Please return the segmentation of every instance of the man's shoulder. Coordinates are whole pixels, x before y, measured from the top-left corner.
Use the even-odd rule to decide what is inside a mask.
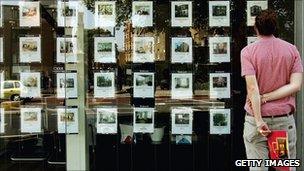
[[[275,38],[275,41],[281,45],[288,47],[294,48],[295,46],[292,44],[280,38]]]
[[[257,42],[252,42],[254,43],[251,43],[247,45],[241,50],[241,54],[248,53],[248,50],[249,52],[251,48],[252,50],[256,45]]]

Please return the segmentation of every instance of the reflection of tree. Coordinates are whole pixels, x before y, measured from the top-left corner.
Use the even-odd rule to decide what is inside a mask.
[[[279,26],[277,33],[278,33],[278,37],[282,38],[287,41],[293,43],[294,41],[294,3],[290,3],[292,2],[288,0],[272,0],[267,4],[269,4],[269,8],[274,10],[277,14],[278,18],[278,28]]]

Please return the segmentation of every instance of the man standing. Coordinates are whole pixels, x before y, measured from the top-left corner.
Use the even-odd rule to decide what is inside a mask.
[[[246,112],[243,137],[248,159],[267,159],[269,154],[266,136],[273,130],[287,130],[289,141],[289,155],[291,159],[296,159],[296,130],[294,117],[293,115],[296,109],[295,102],[295,93],[299,91],[301,87],[303,68],[299,52],[295,46],[278,38],[273,35],[276,30],[277,22],[276,14],[269,10],[264,10],[256,17],[255,26],[255,30],[260,40],[245,47],[241,53],[241,58],[242,76],[245,77],[247,89],[247,101],[245,107]],[[250,170],[259,170],[264,171],[268,169],[264,166],[259,168],[250,168]]]

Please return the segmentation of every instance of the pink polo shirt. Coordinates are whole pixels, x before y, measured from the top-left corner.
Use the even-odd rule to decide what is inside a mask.
[[[269,37],[262,37],[254,43],[250,44],[244,48],[241,52],[241,58],[242,76],[249,75],[256,75],[259,88],[260,94],[263,94],[271,92],[289,83],[291,74],[294,73],[303,73],[303,67],[300,56],[299,52],[295,46],[287,42],[273,36]],[[292,112],[294,112],[296,108],[295,105],[295,96],[290,96],[278,100],[272,101],[267,102],[266,104],[262,104],[261,108],[261,112],[262,116],[269,116],[280,115]],[[245,109],[248,113],[253,114],[252,110],[246,102]]]

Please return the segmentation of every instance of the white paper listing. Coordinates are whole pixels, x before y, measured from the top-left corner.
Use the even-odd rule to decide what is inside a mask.
[[[179,99],[192,98],[193,96],[193,82],[192,84],[193,77],[192,73],[172,73],[171,88],[171,98],[174,99]]]
[[[209,26],[212,27],[222,27],[226,26],[226,27],[230,26],[230,2],[228,1],[209,1]]]
[[[171,26],[174,27],[191,27],[192,25],[192,2],[190,1],[171,1]]]
[[[104,63],[116,63],[116,59],[115,42],[115,38],[113,37],[95,37],[94,40],[94,60],[95,62]]]
[[[210,86],[210,98],[230,98],[230,73],[210,73]]]
[[[41,62],[41,40],[40,36],[38,37],[21,37],[19,38],[20,58],[20,62],[28,63],[35,62]]]
[[[218,63],[225,62],[230,62],[230,37],[210,37],[209,40],[209,45],[210,61],[211,63],[216,62],[220,62]]]
[[[142,72],[135,72],[134,75],[133,83],[134,87],[133,97],[142,98],[153,98],[154,96],[154,73]]]
[[[108,27],[115,27],[116,23],[116,2],[114,1],[95,1],[95,27],[103,27],[101,28]]]
[[[153,26],[153,1],[134,1],[132,5],[132,23],[133,27],[148,27]]]
[[[58,133],[65,133],[70,134],[77,133],[79,132],[78,125],[78,108],[58,108],[57,111],[57,119]]]
[[[41,108],[22,108],[20,109],[21,117],[21,132],[24,133],[37,133],[41,132]]]
[[[19,15],[20,27],[39,27],[40,25],[40,2],[30,2],[20,1],[19,4]]]
[[[77,98],[78,94],[77,87],[77,73],[73,72],[74,73],[57,73],[57,98]]]
[[[115,73],[113,72],[99,72],[95,73],[94,74],[94,97],[97,98],[114,98],[115,96]]]
[[[97,108],[97,133],[104,134],[116,134],[117,132],[117,108]]]
[[[230,109],[210,109],[210,134],[230,134],[230,112],[231,114]]]
[[[173,39],[172,37],[171,48],[171,62],[174,63],[192,63],[192,53],[193,55],[192,48],[192,38],[190,37],[174,37]]]
[[[171,109],[171,120],[172,134],[192,134],[192,130],[193,112],[192,108],[186,107],[175,107]]]
[[[247,1],[247,25],[249,26],[253,26],[255,23],[255,19],[258,14],[263,10],[266,10],[268,7],[268,2],[265,0],[260,1],[262,0],[258,1]]]
[[[71,1],[65,2],[61,0],[58,0],[57,9],[57,22],[59,27],[77,27],[78,21],[78,13],[80,6],[80,1]]]
[[[134,108],[134,114],[133,118],[134,132],[137,133],[153,133],[154,131],[154,108]]]
[[[20,90],[20,96],[22,97],[37,98],[41,97],[41,76],[40,72],[21,72],[20,75],[20,83],[21,81]]]

